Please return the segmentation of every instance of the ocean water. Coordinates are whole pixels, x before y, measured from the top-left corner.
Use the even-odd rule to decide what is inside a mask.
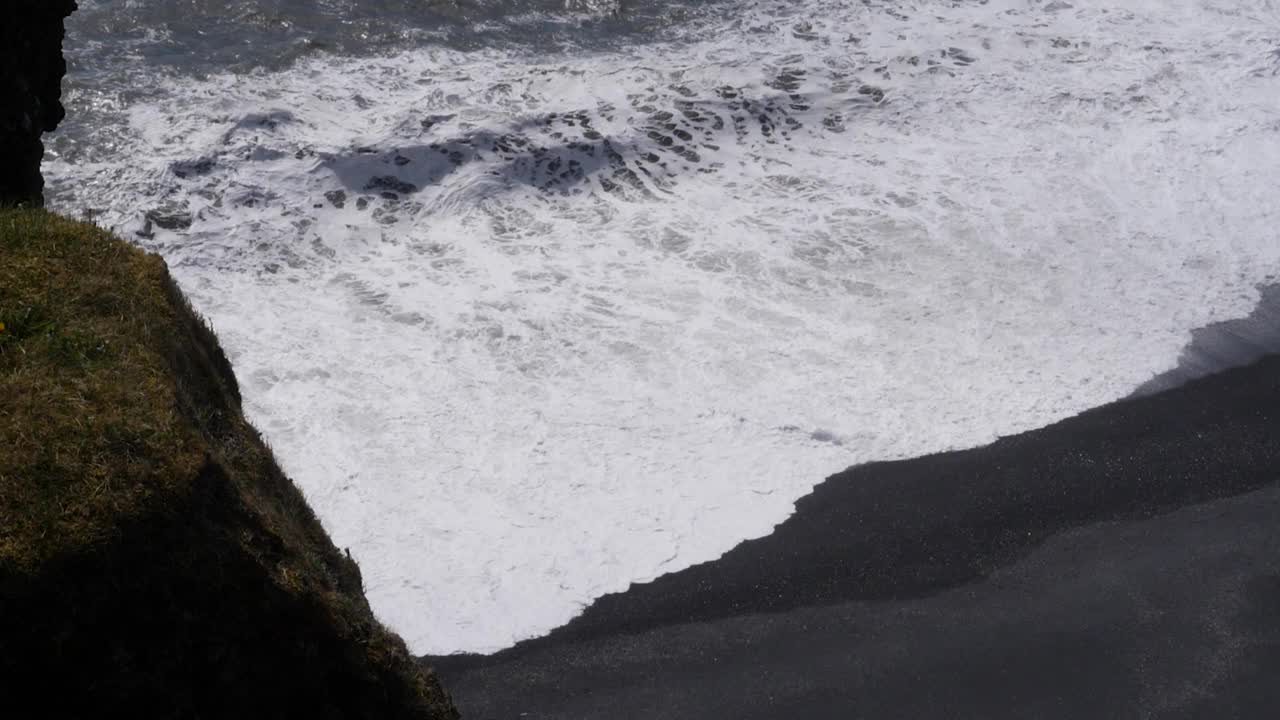
[[[49,139],[45,169],[53,208],[95,219],[161,255],[230,351],[250,414],[333,535],[359,559],[374,610],[419,653],[496,650],[561,625],[597,596],[718,556],[742,540],[767,534],[818,481],[852,464],[982,444],[1122,397],[1174,364],[1195,327],[1250,314],[1261,286],[1280,277],[1280,7],[1273,2],[1038,0],[599,0],[85,0],[69,24],[68,122]]]

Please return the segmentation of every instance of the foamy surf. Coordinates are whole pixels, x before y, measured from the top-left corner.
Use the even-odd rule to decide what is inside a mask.
[[[286,68],[195,78],[133,69],[158,87],[135,98],[71,91],[121,120],[106,136],[68,126],[69,147],[46,165],[54,206],[71,213],[100,209],[99,219],[162,254],[233,356],[249,410],[336,540],[359,558],[374,609],[420,653],[496,650],[561,625],[597,596],[718,556],[742,540],[768,533],[819,480],[856,463],[981,444],[1121,397],[1174,363],[1192,328],[1250,312],[1258,286],[1280,273],[1274,190],[1280,183],[1280,19],[1267,2],[1238,3],[1230,13],[1193,0],[1115,6],[1099,2],[882,3],[815,1],[729,5],[649,41],[555,49],[509,46],[464,50],[428,45],[372,57],[307,56]]]

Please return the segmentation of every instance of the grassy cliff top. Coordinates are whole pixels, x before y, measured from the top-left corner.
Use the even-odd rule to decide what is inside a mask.
[[[186,489],[182,485],[198,475],[205,449],[193,427],[181,417],[170,359],[175,350],[171,331],[178,322],[170,298],[168,274],[162,261],[116,239],[100,229],[40,211],[0,210],[0,563],[28,572],[52,557],[105,540],[124,517],[134,516]]]
[[[106,706],[136,717],[285,717],[452,718],[457,714],[432,674],[417,667],[402,641],[379,624],[367,605],[357,564],[335,548],[295,485],[282,473],[262,439],[243,417],[235,377],[214,336],[172,281],[164,262],[95,227],[41,211],[0,209],[0,637],[6,638],[0,671],[17,688],[35,687],[54,675],[64,687],[48,717],[78,717]]]

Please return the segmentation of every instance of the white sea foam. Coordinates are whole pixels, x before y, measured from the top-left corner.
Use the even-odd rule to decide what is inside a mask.
[[[718,556],[742,540],[768,533],[819,480],[854,463],[978,444],[1116,399],[1174,363],[1192,327],[1250,312],[1257,284],[1280,272],[1275,189],[1280,186],[1280,20],[1271,2],[1134,2],[993,0],[989,2],[749,2],[670,41],[550,56],[491,50],[467,53],[424,49],[380,59],[311,58],[284,72],[169,82],[152,101],[122,108],[128,121],[94,162],[53,160],[47,167],[59,208],[111,208],[101,220],[133,235],[145,210],[164,205],[192,214],[192,226],[138,241],[162,253],[233,356],[250,413],[333,534],[359,558],[374,609],[419,652],[492,651],[563,624],[595,597]]]

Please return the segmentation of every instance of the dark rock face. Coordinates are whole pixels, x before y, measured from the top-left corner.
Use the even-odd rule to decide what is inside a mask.
[[[64,18],[77,8],[75,0],[10,0],[0,12],[0,205],[19,204],[37,206],[43,204],[43,179],[40,172],[40,164],[43,156],[42,133],[54,130],[64,117],[65,111],[60,101],[62,78],[67,69],[62,53]]]

